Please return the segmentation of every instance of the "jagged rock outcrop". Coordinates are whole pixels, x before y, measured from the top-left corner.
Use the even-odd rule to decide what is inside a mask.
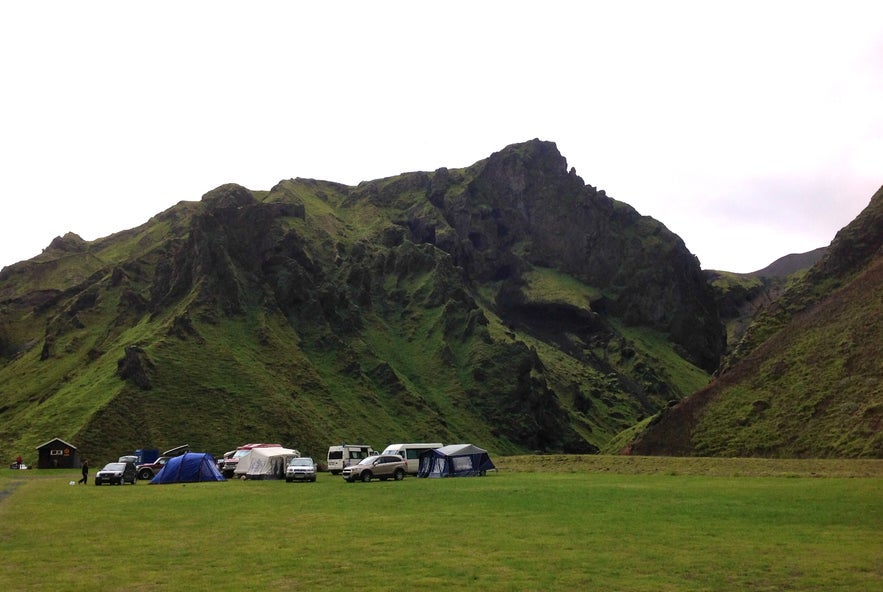
[[[132,382],[143,390],[149,390],[153,387],[150,375],[154,365],[144,350],[138,346],[127,346],[124,351],[124,356],[118,360],[117,367],[117,372],[122,379]]]
[[[568,165],[553,143],[536,140],[508,147],[461,173],[441,169],[433,175],[417,175],[381,191],[371,188],[362,191],[384,205],[402,190],[423,192],[435,209],[411,207],[405,223],[414,242],[427,241],[451,254],[456,265],[463,267],[476,282],[491,282],[516,278],[529,266],[557,268],[607,292],[606,306],[610,312],[635,325],[648,325],[668,333],[695,363],[710,372],[716,368],[725,346],[725,338],[713,294],[702,273],[698,259],[688,251],[682,240],[657,221],[637,213],[632,207],[609,198],[604,191],[585,184]]]
[[[84,251],[88,247],[87,242],[74,232],[68,232],[63,236],[59,236],[52,240],[48,248],[66,252],[75,253]]]

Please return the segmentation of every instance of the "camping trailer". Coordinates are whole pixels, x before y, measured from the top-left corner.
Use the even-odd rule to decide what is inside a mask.
[[[244,457],[237,468],[237,474],[243,469],[242,476],[248,480],[281,479],[285,478],[287,466],[291,459],[300,457],[299,451],[281,447],[257,448],[251,450],[250,454]]]
[[[376,453],[371,446],[360,444],[343,444],[335,446],[330,446],[327,455],[327,467],[328,471],[335,475],[339,474],[345,467],[351,464],[356,464],[363,459]]]
[[[407,473],[415,475],[418,473],[420,456],[425,452],[443,447],[443,443],[400,443],[398,444],[391,444],[386,447],[382,454],[395,454],[400,456],[407,461]]]
[[[219,469],[226,478],[230,478],[234,477],[235,471],[240,460],[249,454],[252,449],[262,447],[280,447],[280,444],[258,443],[251,443],[240,446],[236,450],[224,454],[224,458],[223,462],[219,464]]]
[[[437,477],[484,476],[488,470],[495,470],[495,466],[491,460],[486,450],[470,444],[456,444],[442,447],[428,451],[421,456],[418,477],[424,478],[429,477]]]
[[[234,477],[247,479],[284,478],[285,469],[289,459],[301,456],[298,450],[286,448],[279,446],[258,446],[250,450],[244,455],[239,458],[234,471]],[[270,461],[271,457],[286,457],[282,460]],[[281,470],[278,475],[274,472],[278,469],[281,462]]]

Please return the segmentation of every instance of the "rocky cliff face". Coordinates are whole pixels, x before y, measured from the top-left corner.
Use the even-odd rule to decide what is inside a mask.
[[[410,173],[351,186],[304,179],[284,180],[268,191],[253,191],[234,184],[214,188],[198,202],[183,202],[136,228],[93,243],[61,238],[38,259],[3,271],[0,316],[0,383],[8,385],[0,411],[0,443],[15,431],[44,442],[44,423],[69,408],[81,410],[63,435],[88,448],[128,447],[127,416],[160,447],[186,441],[214,451],[257,439],[297,443],[301,449],[321,450],[331,440],[474,440],[500,451],[597,451],[612,435],[704,384],[719,359],[725,341],[711,291],[685,244],[660,223],[582,182],[553,144],[536,140],[508,147],[469,168]],[[77,380],[80,375],[103,376],[102,381]],[[41,404],[40,415],[27,410]]]
[[[464,270],[467,280],[477,284],[502,282],[500,290],[511,298],[523,281],[523,272],[535,266],[557,269],[603,291],[591,306],[624,319],[630,325],[649,326],[667,333],[690,360],[710,373],[715,370],[725,347],[725,337],[712,291],[704,278],[697,258],[661,223],[585,184],[568,165],[553,143],[536,140],[508,147],[467,169],[405,174],[391,182],[366,182],[353,189],[336,187],[347,194],[346,203],[354,208],[364,201],[393,212],[392,219],[402,232],[387,228],[377,240],[385,246],[397,247],[402,240],[433,245],[451,256],[451,264]],[[294,284],[302,290],[328,282],[316,255],[307,256],[303,242],[295,232],[284,236],[273,228],[273,220],[280,215],[303,215],[302,204],[260,204],[248,189],[229,184],[204,195],[205,212],[195,217],[187,245],[175,255],[176,260],[155,283],[167,287],[171,294],[182,293],[200,276],[204,293],[224,300],[223,307],[234,311],[245,296],[235,269],[283,274],[273,280],[279,299],[290,307],[322,296],[299,297],[289,291]],[[349,287],[378,263],[360,259],[370,252],[359,247],[347,253],[326,252],[327,257],[346,257]],[[352,294],[338,290],[337,315],[354,322],[347,303],[366,299],[365,292]]]
[[[533,266],[556,268],[602,290],[605,295],[592,305],[607,311],[634,325],[648,325],[668,333],[690,359],[709,372],[715,369],[726,344],[713,293],[702,274],[698,259],[688,251],[682,240],[654,219],[640,215],[631,207],[608,197],[604,191],[585,184],[568,165],[553,143],[536,140],[509,147],[464,171],[454,172],[443,169],[413,180],[435,209],[410,212],[407,223],[413,241],[429,241],[451,254],[476,282],[504,281],[504,290],[520,284],[522,271]]]

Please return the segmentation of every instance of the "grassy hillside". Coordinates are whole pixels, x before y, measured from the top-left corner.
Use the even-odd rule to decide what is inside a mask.
[[[665,454],[793,457],[883,457],[883,322],[883,204],[883,189],[874,196],[866,209],[836,236],[826,255],[755,320],[734,352],[734,361],[706,388],[654,418],[627,449],[636,454]]]

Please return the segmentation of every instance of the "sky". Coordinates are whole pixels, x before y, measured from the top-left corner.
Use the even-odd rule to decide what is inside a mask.
[[[88,241],[139,225],[182,200],[193,201],[219,185],[233,181],[254,190],[269,189],[282,179],[301,177],[355,184],[407,172],[469,166],[508,145],[536,138],[553,142],[586,183],[656,219],[680,236],[704,268],[750,273],[783,256],[824,246],[865,207],[883,182],[883,3],[876,0],[698,2],[602,1],[290,1],[47,2],[4,2],[0,8],[0,267],[38,255],[56,237],[72,231]]]

